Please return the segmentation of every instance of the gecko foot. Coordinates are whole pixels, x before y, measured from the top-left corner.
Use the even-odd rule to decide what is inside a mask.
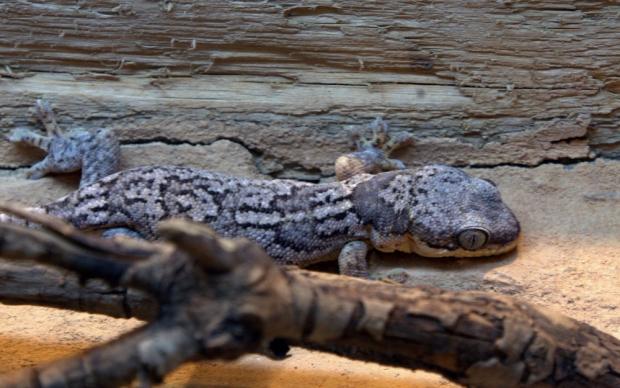
[[[370,136],[363,136],[358,132],[351,134],[357,151],[340,157],[336,160],[335,167],[336,175],[338,180],[344,180],[361,173],[369,173],[373,174],[385,171],[404,169],[405,165],[400,160],[388,158],[389,154],[399,148],[411,145],[414,139],[408,134],[389,134],[387,122],[378,116],[368,127],[371,132]]]
[[[34,111],[35,116],[38,120],[44,127],[49,137],[50,136],[62,136],[63,132],[58,125],[56,121],[56,117],[49,102],[41,99],[37,99],[35,103]]]
[[[388,154],[399,148],[412,144],[413,138],[408,134],[389,134],[389,124],[381,117],[377,117],[368,127],[371,133],[370,136],[364,136],[359,132],[352,133],[352,135],[357,151],[362,151],[371,148],[377,148]]]
[[[120,154],[120,145],[118,140],[110,130],[103,129],[85,130],[73,130],[65,132],[58,126],[55,115],[49,103],[43,100],[37,100],[34,107],[34,115],[45,129],[46,134],[44,135],[25,128],[16,128],[5,138],[9,141],[15,143],[22,143],[37,147],[47,152],[47,156],[42,160],[29,168],[26,172],[26,176],[31,179],[38,179],[50,173],[60,173],[71,172],[82,169],[81,187],[117,171]]]

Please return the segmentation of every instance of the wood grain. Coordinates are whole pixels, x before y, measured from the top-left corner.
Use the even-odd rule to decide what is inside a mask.
[[[408,130],[417,138],[416,146],[401,156],[408,164],[443,162],[458,165],[491,166],[501,164],[535,165],[546,162],[620,156],[620,82],[619,5],[605,1],[537,1],[415,2],[390,0],[382,2],[333,1],[300,2],[210,1],[32,1],[6,2],[0,6],[5,22],[0,23],[0,64],[6,65],[0,83],[0,126],[6,130],[15,125],[27,125],[27,109],[36,97],[45,97],[55,104],[64,126],[103,126],[115,128],[126,143],[145,143],[162,139],[171,143],[207,144],[225,137],[249,148],[263,174],[316,180],[333,173],[333,159],[349,149],[348,130],[369,122],[375,115],[384,115],[396,130]],[[34,159],[2,144],[0,166],[11,168],[29,163]]]

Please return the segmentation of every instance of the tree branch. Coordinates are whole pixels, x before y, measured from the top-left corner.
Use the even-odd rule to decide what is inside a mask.
[[[102,281],[95,279],[80,283],[79,277],[73,273],[48,266],[34,264],[30,262],[12,263],[0,258],[0,301],[4,304],[25,304],[59,308],[90,313],[106,315],[117,318],[136,318],[144,320],[152,320],[157,312],[157,300],[142,291],[120,287],[113,287]]]
[[[178,220],[165,222],[159,227],[168,242],[141,248],[135,256],[128,254],[134,243],[127,240],[116,241],[123,258],[117,258],[109,243],[92,237],[84,238],[81,233],[37,215],[44,228],[35,231],[12,225],[0,224],[0,254],[15,259],[25,257],[74,271],[78,277],[97,277],[130,289],[143,290],[133,302],[149,301],[142,310],[124,309],[117,295],[102,296],[100,283],[90,281],[78,288],[76,278],[67,277],[71,284],[70,291],[59,297],[52,289],[37,302],[78,307],[82,310],[120,315],[136,315],[150,320],[149,324],[118,339],[81,355],[0,379],[0,385],[36,386],[71,385],[115,386],[139,377],[144,383],[159,381],[178,364],[193,358],[232,358],[269,348],[277,355],[282,355],[287,343],[326,350],[356,358],[412,368],[432,369],[457,382],[475,386],[568,385],[577,386],[620,386],[620,341],[587,325],[503,296],[477,292],[451,292],[427,288],[409,288],[289,268],[279,269],[257,245],[241,239],[230,240],[217,237],[205,226]],[[14,266],[0,266],[2,270],[22,282],[31,275]],[[0,286],[0,296],[19,302],[19,293]],[[118,269],[95,274],[91,267],[109,264]],[[76,295],[89,296],[87,305],[75,303]],[[38,299],[28,294],[22,300]]]

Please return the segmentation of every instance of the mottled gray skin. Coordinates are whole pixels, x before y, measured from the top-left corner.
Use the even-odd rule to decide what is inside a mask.
[[[350,178],[334,183],[315,184],[286,180],[251,180],[192,168],[168,166],[136,168],[108,175],[118,159],[118,141],[108,132],[102,130],[83,135],[78,133],[67,135],[58,130],[49,105],[38,102],[39,118],[47,127],[49,138],[27,132],[14,132],[10,140],[27,142],[48,150],[47,167],[39,172],[64,171],[84,167],[84,181],[76,192],[35,210],[59,217],[82,229],[90,229],[131,231],[149,239],[156,238],[158,221],[173,217],[183,217],[208,224],[222,235],[232,237],[244,236],[257,242],[280,264],[304,265],[338,256],[341,273],[367,277],[366,255],[369,245],[383,251],[415,252],[427,256],[483,256],[501,253],[513,249],[519,233],[519,223],[503,201],[496,187],[491,182],[471,177],[461,170],[447,166],[433,165],[413,170],[399,170],[372,175],[358,171],[361,164],[372,170],[385,168],[387,153],[381,147],[392,149],[407,139],[391,141],[385,135],[385,124],[380,128],[383,132],[378,142],[360,143],[360,151],[341,158],[340,171]],[[403,168],[399,163],[392,168]],[[375,121],[376,127],[383,121]]]
[[[286,180],[251,180],[185,167],[145,167],[119,172],[86,186],[58,201],[43,207],[45,212],[66,220],[81,229],[101,229],[113,227],[129,227],[147,238],[156,238],[158,221],[173,217],[183,217],[206,223],[225,236],[243,236],[258,242],[278,263],[304,265],[317,261],[339,250],[348,242],[359,240],[368,241],[376,248],[389,251],[394,249],[411,235],[417,237],[430,247],[456,252],[459,248],[457,237],[460,230],[474,226],[489,230],[488,246],[503,247],[515,240],[519,228],[516,219],[502,201],[496,187],[486,181],[470,177],[461,170],[446,166],[434,165],[414,170],[393,171],[375,175],[360,174],[341,182],[315,184]]]

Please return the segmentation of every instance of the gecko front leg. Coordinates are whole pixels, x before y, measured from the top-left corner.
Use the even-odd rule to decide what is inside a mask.
[[[399,148],[412,144],[413,138],[408,134],[400,134],[392,135],[388,133],[388,124],[378,116],[369,127],[372,134],[368,137],[364,137],[358,132],[354,133],[353,137],[357,151],[339,157],[335,163],[336,178],[340,181],[348,179],[358,174],[368,173],[373,174],[386,171],[405,169],[405,165],[400,160],[388,158],[389,154]],[[342,248],[338,258],[339,270],[341,274],[365,278],[369,278],[367,255],[369,251],[368,243],[362,241],[351,241]]]
[[[351,241],[343,246],[338,257],[339,274],[350,276],[364,278],[369,278],[367,257],[368,251],[368,245],[362,241]]]
[[[104,129],[63,131],[57,124],[54,112],[48,102],[41,100],[37,100],[34,108],[36,117],[46,130],[45,136],[24,128],[18,128],[12,131],[7,138],[11,142],[28,144],[44,150],[48,154],[45,158],[28,169],[26,174],[29,179],[38,179],[50,173],[61,173],[72,172],[82,169],[80,188],[117,171],[120,158],[120,144],[111,130]]]
[[[335,163],[335,171],[337,179],[340,181],[347,179],[357,174],[364,173],[376,174],[380,172],[405,169],[405,165],[400,160],[387,158],[391,153],[399,148],[411,145],[414,139],[408,134],[388,134],[388,123],[378,116],[369,127],[371,134],[369,137],[364,137],[358,132],[354,133],[353,136],[357,151],[342,156],[337,159]]]

